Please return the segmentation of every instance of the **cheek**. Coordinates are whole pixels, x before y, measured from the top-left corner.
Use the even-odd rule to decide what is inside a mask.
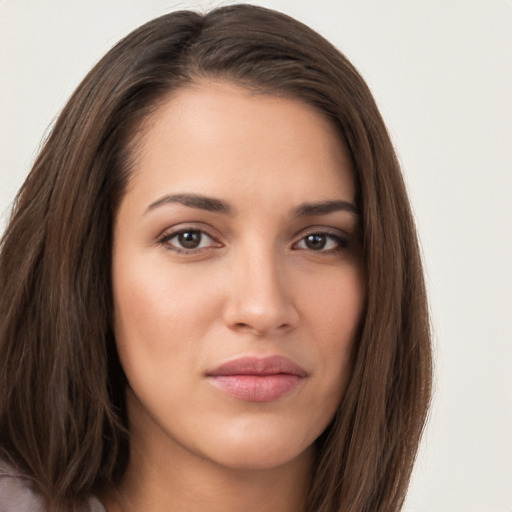
[[[351,365],[353,348],[356,342],[365,307],[365,289],[363,272],[361,266],[354,266],[348,271],[341,273],[333,278],[323,280],[323,286],[315,288],[316,293],[310,293],[305,306],[308,312],[309,326],[311,330],[311,339],[316,340],[316,349],[320,362],[319,367],[323,377],[324,391],[332,400],[339,402],[351,374]]]
[[[171,271],[165,261],[151,261],[134,258],[119,258],[115,261],[113,281],[114,305],[114,326],[119,353],[128,375],[130,367],[146,364],[154,369],[163,361],[175,361],[177,365],[187,361],[213,319],[218,317],[216,293],[211,289],[202,285],[199,279],[194,279],[180,268]]]
[[[317,278],[314,285],[310,283],[308,294],[304,293],[305,297],[304,308],[311,322],[315,324],[317,332],[323,334],[318,338],[328,341],[334,351],[336,346],[344,346],[353,341],[357,333],[363,314],[365,303],[365,285],[364,276],[361,265],[355,265],[336,274],[326,275],[324,279]]]

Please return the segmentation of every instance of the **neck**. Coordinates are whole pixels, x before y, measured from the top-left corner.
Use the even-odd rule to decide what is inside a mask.
[[[304,511],[310,482],[312,456],[310,452],[302,454],[299,459],[282,466],[268,469],[241,469],[221,467],[202,458],[195,464],[180,465],[172,462],[160,460],[158,464],[146,454],[132,451],[130,463],[126,473],[117,489],[111,489],[103,499],[109,512],[139,512],[147,510],[154,512],[203,512],[207,510],[211,512],[258,512],[270,510],[284,512],[297,512]]]
[[[302,512],[305,508],[312,470],[314,450],[311,446],[294,458],[282,464],[268,464],[263,467],[244,467],[222,464],[191,451],[174,440],[147,420],[146,414],[133,415],[131,423],[130,460],[125,474],[117,487],[107,490],[101,498],[109,512],[141,512],[149,510],[153,512],[203,512],[207,510],[211,512],[259,512],[263,511]],[[136,401],[131,408],[139,406]]]

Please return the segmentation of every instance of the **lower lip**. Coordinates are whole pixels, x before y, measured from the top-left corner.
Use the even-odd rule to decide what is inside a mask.
[[[254,402],[269,402],[277,400],[293,391],[301,383],[302,377],[291,374],[274,374],[270,375],[222,375],[208,377],[213,385],[228,395],[245,401]]]

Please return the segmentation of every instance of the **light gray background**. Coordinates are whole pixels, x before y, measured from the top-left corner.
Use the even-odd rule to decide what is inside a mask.
[[[512,512],[512,200],[512,0],[314,0],[263,0],[253,2],[283,11],[307,23],[332,41],[352,60],[369,83],[385,117],[402,162],[420,232],[430,294],[436,353],[436,392],[429,427],[421,450],[405,511],[476,512]],[[140,0],[0,0],[0,217],[4,223],[10,205],[35,156],[43,135],[85,73],[118,39],[143,22],[176,8],[208,8],[221,2]]]

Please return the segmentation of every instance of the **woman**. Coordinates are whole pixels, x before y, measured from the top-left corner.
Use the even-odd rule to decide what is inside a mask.
[[[20,192],[0,249],[1,405],[0,422],[2,510],[88,510],[113,512],[194,510],[367,511],[399,510],[403,501],[429,403],[431,370],[429,326],[419,251],[404,185],[389,137],[366,84],[343,55],[313,31],[283,14],[257,7],[241,5],[219,8],[203,16],[192,12],[176,12],[151,21],[122,40],[89,73],[65,107]]]

